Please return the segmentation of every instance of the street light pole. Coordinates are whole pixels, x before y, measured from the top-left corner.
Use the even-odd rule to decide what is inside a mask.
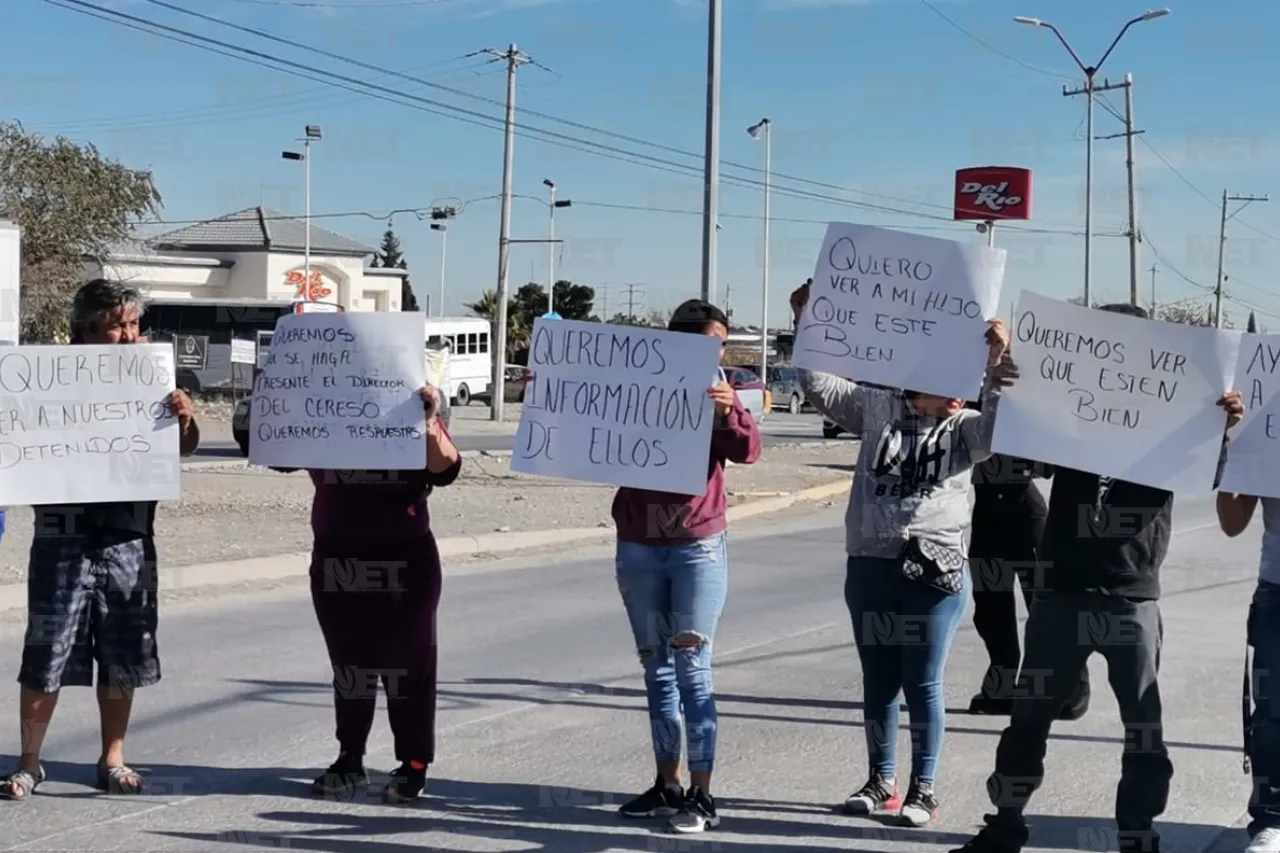
[[[720,85],[722,0],[708,0],[709,10],[707,72],[707,90],[704,166],[704,185],[702,235],[702,268],[701,297],[708,302],[715,302],[718,258],[717,235],[720,144]]]
[[[764,211],[763,215],[762,286],[760,380],[767,385],[768,345],[768,317],[770,274],[770,231],[771,209],[771,120],[765,117],[758,123],[748,128],[749,135],[756,139],[764,138]]]
[[[1049,29],[1059,40],[1085,76],[1085,86],[1082,92],[1069,91],[1064,87],[1063,95],[1068,97],[1084,93],[1087,99],[1086,160],[1084,272],[1084,299],[1086,307],[1092,306],[1090,284],[1091,275],[1092,211],[1092,200],[1095,76],[1130,27],[1138,23],[1169,15],[1170,10],[1166,8],[1151,11],[1132,19],[1125,24],[1096,64],[1087,67],[1062,34],[1054,25],[1036,18],[1018,16],[1013,19],[1017,23]]]
[[[556,187],[554,183],[548,179],[544,179],[543,184],[548,187],[549,195],[548,272],[547,301],[547,314],[554,314],[555,258],[555,205]]]
[[[457,208],[451,206],[441,207],[432,207],[431,215],[432,223],[430,228],[441,234],[440,290],[439,311],[439,316],[443,318],[445,311],[446,273],[448,221],[456,217],[457,213]]]
[[[304,164],[304,282],[302,296],[304,300],[309,298],[311,285],[311,201],[311,167],[310,150],[312,143],[322,139],[321,128],[317,125],[306,125],[304,131],[304,137],[300,140],[303,144],[303,150],[301,154],[289,151],[282,152],[282,158],[292,160],[302,160]]]

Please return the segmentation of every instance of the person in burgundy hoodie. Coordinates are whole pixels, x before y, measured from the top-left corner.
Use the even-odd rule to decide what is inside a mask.
[[[458,477],[462,459],[438,415],[440,400],[436,389],[428,387],[420,390],[426,412],[427,449],[422,469],[395,471],[307,470],[315,488],[311,517],[314,541],[310,571],[312,600],[334,672],[334,702],[338,759],[312,783],[313,795],[349,800],[369,783],[363,757],[375,714],[379,680],[384,687],[398,766],[383,791],[383,800],[397,805],[417,798],[425,786],[427,767],[434,761],[437,676],[436,616],[442,588],[441,561],[430,525],[427,500],[433,489],[450,485]]]
[[[619,808],[623,816],[639,818],[671,813],[670,828],[678,832],[700,832],[720,824],[709,788],[715,755],[717,720],[711,673],[712,643],[727,591],[725,463],[750,464],[760,458],[761,440],[757,425],[722,375],[708,392],[717,407],[709,454],[706,493],[695,497],[623,487],[617,492],[612,509],[617,531],[616,573],[619,588],[644,670],[657,777],[653,787]],[[724,312],[703,300],[689,300],[675,310],[667,329],[727,339],[729,322]],[[687,740],[690,787],[686,792],[679,782],[683,740]]]

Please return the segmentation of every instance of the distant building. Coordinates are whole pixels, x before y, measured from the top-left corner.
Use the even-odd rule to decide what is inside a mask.
[[[370,267],[376,249],[312,223],[310,231],[310,281],[305,274],[306,222],[263,207],[254,207],[185,227],[109,252],[105,258],[86,258],[82,279],[105,277],[129,282],[139,288],[149,305],[143,323],[144,330],[157,340],[181,334],[209,337],[208,367],[194,374],[198,388],[226,387],[232,383],[230,352],[232,338],[255,339],[258,332],[272,330],[279,315],[293,311],[299,302],[349,311],[400,311],[405,270]]]

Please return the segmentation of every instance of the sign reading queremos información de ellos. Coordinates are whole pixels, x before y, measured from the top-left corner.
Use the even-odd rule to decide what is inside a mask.
[[[255,381],[250,414],[250,464],[268,467],[352,470],[418,470],[426,464],[425,410],[419,392],[427,379],[424,352],[424,315],[420,312],[289,313],[278,319],[263,368]]]
[[[510,467],[514,472],[690,495],[702,495],[706,492],[711,438],[716,412],[707,391],[716,383],[722,341],[709,336],[638,327],[539,318],[534,325],[528,366],[534,375],[527,388]]]
[[[80,504],[125,501],[176,500],[180,498],[179,425],[167,399],[175,387],[174,352],[170,344],[108,345],[37,345],[0,348],[0,505]]]
[[[1006,259],[1005,250],[869,226],[833,222],[828,225],[810,290],[810,297],[797,329],[792,362],[799,368],[830,373],[856,380],[955,398],[978,400],[983,383],[988,351],[985,335],[990,319],[996,316]]]

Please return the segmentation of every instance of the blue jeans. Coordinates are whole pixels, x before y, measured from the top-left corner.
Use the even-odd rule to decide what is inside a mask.
[[[945,733],[944,671],[949,651],[971,593],[971,582],[966,570],[963,591],[950,595],[903,577],[898,559],[862,557],[848,557],[845,593],[863,673],[863,702],[865,733],[871,771],[888,779],[895,778],[900,693],[905,695],[910,715],[912,740],[912,780],[933,783]]]
[[[717,721],[711,666],[713,638],[726,599],[728,579],[727,552],[724,533],[672,546],[654,546],[618,541],[616,556],[617,582],[644,669],[653,747],[657,763],[680,763],[683,741],[687,738],[689,771],[712,772],[715,756]]]
[[[1249,757],[1252,765],[1253,787],[1248,810],[1252,820],[1248,828],[1250,836],[1264,829],[1280,827],[1280,682],[1280,586],[1259,580],[1250,608],[1247,630],[1248,640],[1253,649],[1251,676],[1254,707],[1252,714],[1252,738]]]

